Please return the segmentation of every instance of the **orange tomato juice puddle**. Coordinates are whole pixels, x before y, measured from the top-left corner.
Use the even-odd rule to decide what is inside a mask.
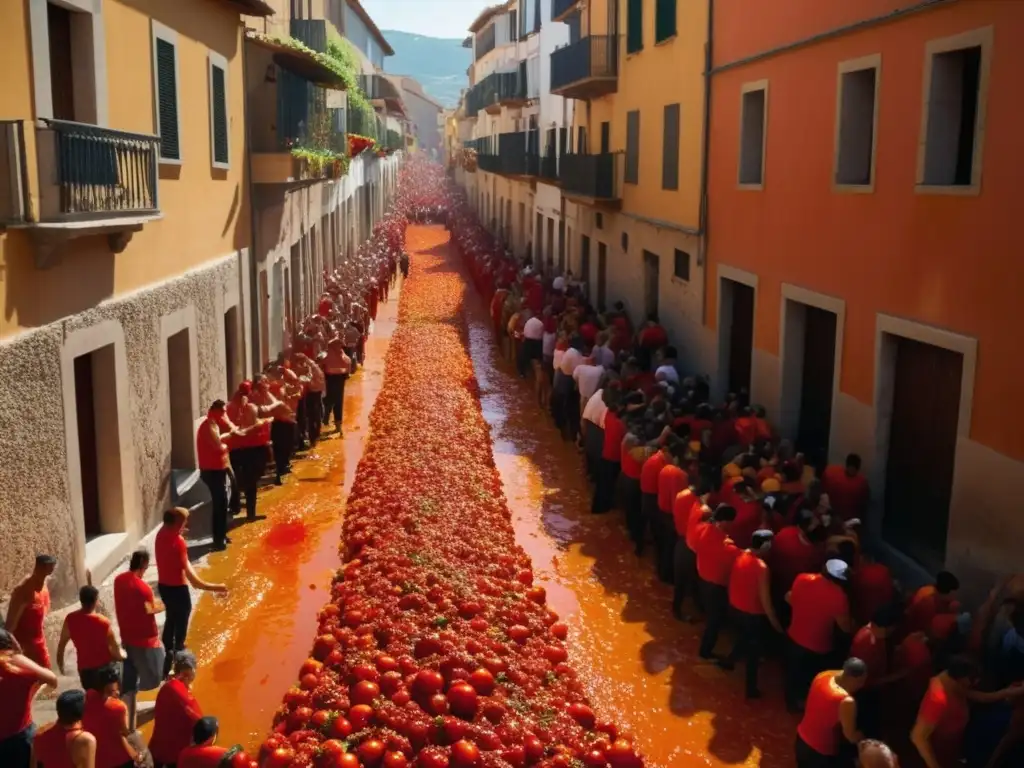
[[[682,625],[670,616],[670,588],[655,581],[651,561],[634,557],[619,515],[589,516],[589,493],[575,448],[563,441],[535,404],[530,386],[516,378],[510,365],[499,359],[484,305],[473,293],[467,278],[466,304],[470,352],[480,386],[484,416],[491,427],[495,454],[520,544],[532,558],[538,581],[547,589],[549,604],[570,623],[570,656],[599,715],[614,720],[631,733],[651,767],[744,765],[779,768],[791,766],[794,719],[784,711],[778,668],[767,663],[761,677],[765,699],[748,704],[743,700],[741,671],[728,675],[696,658],[701,626]],[[327,602],[330,579],[339,564],[338,549],[345,498],[368,435],[368,416],[381,386],[386,350],[397,316],[397,296],[380,308],[374,335],[368,341],[366,367],[346,385],[345,438],[324,440],[308,459],[296,462],[294,479],[260,494],[260,512],[267,520],[233,530],[231,551],[211,557],[202,577],[227,583],[232,590],[224,599],[203,595],[192,618],[188,644],[199,655],[200,671],[193,689],[205,713],[220,717],[222,743],[240,743],[254,751],[270,728],[273,715],[312,645],[317,612]],[[407,241],[415,271],[415,252],[446,245],[449,235],[438,227],[410,226]]]

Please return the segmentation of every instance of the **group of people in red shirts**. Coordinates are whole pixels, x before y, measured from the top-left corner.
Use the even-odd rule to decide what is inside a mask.
[[[225,593],[226,587],[201,580],[189,561],[185,537],[189,511],[177,508],[168,511],[154,541],[158,598],[146,578],[152,560],[148,549],[135,550],[125,571],[114,578],[112,591],[118,631],[101,609],[99,589],[87,584],[79,592],[80,607],[65,616],[57,649],[57,671],[66,675],[67,646],[74,645],[80,688],[62,692],[56,699],[57,720],[37,730],[33,722],[32,706],[40,687],[58,685],[42,629],[49,606],[47,581],[57,563],[54,557],[39,555],[32,572],[14,592],[5,628],[0,631],[0,764],[5,768],[126,768],[146,763],[146,750],[134,736],[137,692],[159,689],[154,710],[154,730],[148,748],[156,767],[214,768],[230,750],[216,746],[216,718],[205,718],[189,689],[196,672],[196,658],[184,648],[191,611],[191,588]],[[163,633],[158,632],[157,614],[165,613]]]
[[[760,698],[759,661],[767,655],[781,658],[785,674],[784,697],[790,711],[802,713],[794,747],[800,768],[836,768],[858,764],[871,768],[894,768],[898,751],[929,768],[951,768],[967,756],[978,768],[1023,765],[1024,711],[1014,704],[1023,693],[1024,663],[1013,675],[994,675],[982,652],[985,637],[1011,637],[1006,622],[1018,616],[1020,652],[1024,654],[1024,590],[997,589],[972,625],[957,599],[958,579],[944,571],[931,583],[904,596],[887,565],[871,557],[861,541],[870,492],[857,455],[849,454],[844,463],[811,468],[789,442],[778,438],[764,411],[739,391],[714,407],[706,379],[684,376],[666,330],[653,315],[635,329],[623,305],[593,308],[573,276],[514,259],[501,241],[483,229],[463,202],[447,217],[480,291],[489,299],[495,333],[522,376],[528,374],[522,358],[540,357],[535,376],[550,383],[551,413],[566,439],[578,439],[594,489],[592,512],[602,514],[619,508],[636,554],[653,548],[655,576],[674,586],[672,608],[679,620],[705,619],[698,655],[728,671],[743,662],[746,697]],[[981,704],[970,720],[986,738],[967,734],[969,704]],[[721,650],[720,635],[727,626],[734,630],[734,644]],[[985,740],[987,748],[965,749]]]

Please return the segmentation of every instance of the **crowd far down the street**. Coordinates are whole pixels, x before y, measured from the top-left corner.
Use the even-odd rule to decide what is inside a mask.
[[[189,511],[169,509],[151,551],[139,549],[113,586],[117,632],[99,609],[96,588],[82,587],[79,609],[67,617],[53,658],[42,631],[55,559],[43,553],[12,595],[0,646],[0,767],[120,768],[134,765],[241,768],[334,767],[632,768],[644,764],[641,745],[595,714],[566,650],[567,626],[548,608],[525,552],[516,544],[465,344],[461,276],[434,271],[439,256],[405,253],[405,229],[410,220],[445,225],[467,274],[488,305],[497,343],[569,445],[576,445],[593,488],[592,515],[623,514],[622,543],[638,556],[653,550],[654,577],[673,586],[672,612],[680,622],[701,623],[700,659],[727,672],[742,664],[747,699],[779,700],[800,717],[790,754],[772,757],[805,768],[1024,765],[1024,584],[1019,577],[1004,579],[973,611],[958,601],[956,575],[940,571],[931,584],[905,593],[862,535],[871,493],[855,453],[841,465],[813,465],[774,430],[768,414],[741,390],[715,404],[707,379],[693,375],[655,315],[638,322],[619,304],[595,308],[573,275],[514,257],[477,220],[467,201],[435,165],[413,158],[404,166],[394,206],[356,256],[325,277],[317,313],[296,326],[284,354],[212,405],[195,436],[201,476],[209,490],[214,549],[229,548],[232,517],[256,518],[263,474],[283,483],[295,452],[316,444],[326,426],[341,430],[346,381],[360,368],[379,304],[404,275],[399,321],[370,435],[345,512],[340,566],[318,620],[314,645],[257,755],[217,741],[218,725],[189,691],[200,661],[186,648],[192,605],[189,586],[218,593],[228,587],[203,580],[189,561],[185,540]],[[33,724],[32,700],[64,670],[67,645],[75,648],[81,688],[59,694],[55,723]],[[134,737],[136,693],[158,690],[149,745]],[[784,668],[783,690],[761,688],[762,660]],[[152,557],[159,573],[156,595],[143,578]],[[429,391],[434,407],[412,407]]]

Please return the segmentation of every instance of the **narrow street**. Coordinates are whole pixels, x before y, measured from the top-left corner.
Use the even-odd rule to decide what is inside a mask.
[[[696,765],[780,767],[791,763],[792,719],[785,713],[777,680],[766,681],[767,700],[753,704],[744,703],[739,677],[728,679],[717,667],[696,663],[699,628],[676,623],[669,611],[670,589],[652,579],[652,564],[634,558],[617,515],[595,519],[588,514],[589,497],[575,448],[564,442],[533,402],[531,389],[499,357],[486,323],[486,310],[467,285],[465,308],[469,329],[470,351],[480,388],[484,415],[492,431],[495,458],[512,512],[518,542],[531,557],[550,604],[570,624],[569,653],[600,716],[616,719],[631,734],[652,766]],[[201,576],[231,585],[228,598],[201,597],[190,631],[190,644],[200,657],[201,668],[194,690],[205,711],[220,717],[223,741],[255,747],[268,730],[283,693],[292,684],[312,642],[317,612],[327,599],[326,589],[338,561],[337,548],[345,499],[366,441],[368,417],[380,388],[389,338],[397,319],[397,294],[393,294],[380,316],[368,352],[367,367],[351,382],[346,404],[345,438],[326,440],[311,457],[298,463],[294,481],[261,493],[260,510],[268,519],[236,530],[230,553],[209,558]],[[416,251],[448,252],[452,269],[458,267],[443,229],[412,226],[407,237],[416,273]]]

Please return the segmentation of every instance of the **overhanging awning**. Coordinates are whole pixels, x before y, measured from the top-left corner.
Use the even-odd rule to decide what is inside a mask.
[[[274,8],[264,0],[224,0],[237,8],[246,15],[261,17],[266,17],[275,15]]]
[[[345,90],[345,84],[342,78],[334,71],[322,63],[311,53],[288,45],[266,37],[249,34],[247,40],[256,45],[272,52],[274,62],[284,69],[323,88],[338,90]]]

